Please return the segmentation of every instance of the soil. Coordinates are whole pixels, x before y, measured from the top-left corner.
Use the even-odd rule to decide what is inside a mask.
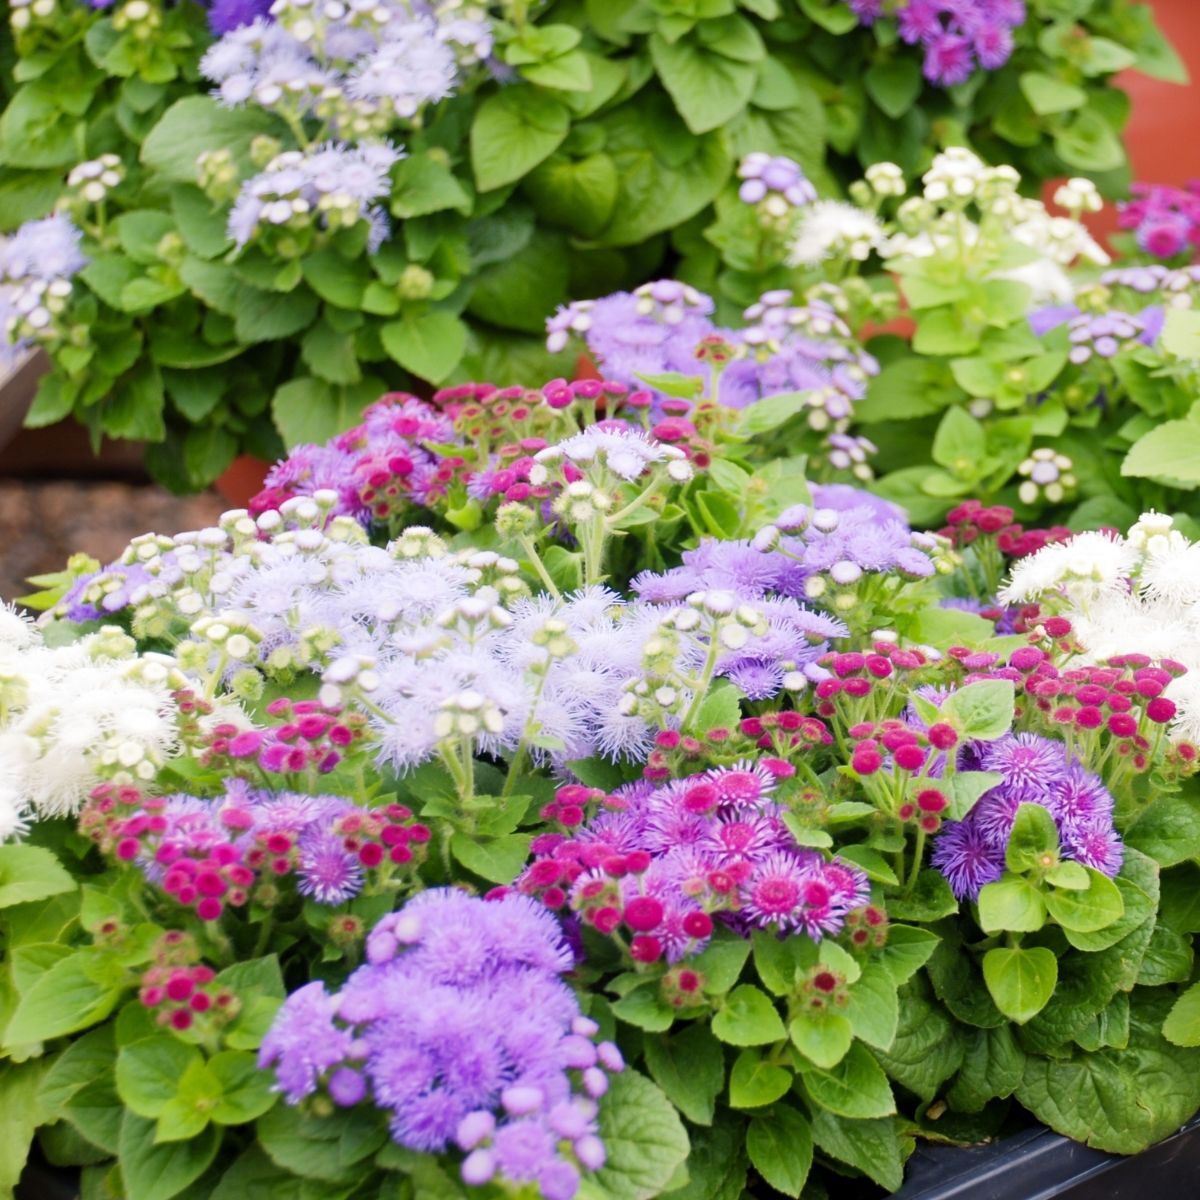
[[[0,600],[11,600],[32,590],[25,581],[32,575],[61,570],[71,554],[83,551],[107,564],[117,557],[133,536],[150,531],[167,534],[209,526],[227,506],[214,492],[179,498],[158,487],[146,484],[93,480],[24,480],[0,478]]]

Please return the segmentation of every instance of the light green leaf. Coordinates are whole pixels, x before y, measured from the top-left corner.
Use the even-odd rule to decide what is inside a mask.
[[[1024,1024],[1044,1008],[1053,993],[1058,973],[1057,961],[1052,951],[1044,947],[1024,948],[992,948],[984,956],[982,963],[985,982],[996,1005],[1003,1013],[1018,1024]]]
[[[1038,930],[1045,924],[1046,906],[1037,888],[1023,876],[1007,875],[1003,879],[986,885],[981,889],[978,900],[980,926],[987,932],[1012,931],[1025,932]]]
[[[470,135],[471,159],[479,191],[487,192],[519,180],[556,150],[566,136],[570,125],[570,113],[565,104],[530,85],[508,87],[487,97],[477,108]]]
[[[791,1086],[793,1078],[792,1072],[784,1067],[776,1065],[764,1059],[759,1051],[748,1049],[739,1054],[731,1071],[729,1085],[729,1102],[732,1107],[746,1109],[763,1107],[773,1103],[787,1093]]]
[[[75,890],[77,883],[63,867],[51,851],[40,847],[22,844],[0,845],[0,908],[40,900]]]
[[[214,1159],[221,1139],[219,1131],[211,1125],[194,1140],[155,1144],[153,1122],[128,1110],[121,1123],[119,1157],[126,1191],[139,1200],[169,1200],[184,1190],[202,1174]]]
[[[781,1103],[767,1113],[754,1117],[747,1130],[746,1143],[751,1163],[769,1185],[786,1196],[800,1197],[812,1165],[812,1138],[809,1124],[796,1109]]]
[[[1094,932],[1111,926],[1124,915],[1124,904],[1121,893],[1112,880],[1093,869],[1087,868],[1088,887],[1084,891],[1052,888],[1044,894],[1045,905],[1053,919],[1062,927],[1077,932]]]
[[[834,1067],[850,1049],[854,1035],[850,1022],[846,1017],[828,1010],[801,1009],[790,1023],[788,1030],[793,1045],[807,1059],[817,1066],[828,1069]]]
[[[472,837],[459,832],[451,838],[451,851],[455,859],[470,870],[489,882],[504,884],[510,884],[521,871],[528,857],[532,834],[511,834],[495,838]]]
[[[855,1042],[844,1058],[832,1068],[802,1067],[805,1090],[815,1103],[839,1116],[857,1119],[891,1116],[896,1110],[892,1089],[884,1072],[870,1051],[860,1042]]]
[[[457,366],[467,347],[467,330],[462,321],[451,313],[435,310],[416,317],[407,317],[384,325],[379,333],[385,350],[394,360],[418,377],[431,383],[441,383]]]
[[[738,1046],[752,1046],[776,1042],[787,1036],[781,1019],[769,997],[754,985],[742,984],[732,990],[711,1022],[714,1035],[726,1043]]]

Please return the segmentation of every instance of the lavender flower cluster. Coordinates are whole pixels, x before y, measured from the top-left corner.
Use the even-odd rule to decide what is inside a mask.
[[[798,846],[784,822],[784,809],[771,798],[777,784],[796,770],[782,759],[764,758],[655,786],[647,781],[626,786],[607,799],[609,807],[571,835],[544,834],[534,842],[535,859],[513,886],[522,893],[538,895],[553,908],[568,906],[604,934],[624,925],[633,936],[629,950],[636,961],[673,963],[701,952],[712,934],[714,915],[742,933],[755,927],[802,934],[814,940],[840,932],[850,911],[866,906],[871,896],[867,878],[857,867]]]
[[[1000,772],[1003,781],[983,796],[963,821],[947,823],[934,843],[932,863],[944,875],[956,897],[974,900],[983,886],[999,879],[1005,870],[1005,849],[1021,804],[1039,804],[1051,813],[1058,830],[1062,856],[1112,877],[1119,872],[1123,859],[1123,844],[1113,825],[1113,800],[1101,779],[1069,755],[1064,743],[1028,733],[1006,735],[994,742],[975,744],[961,753],[971,769]]]
[[[769,291],[743,313],[748,326],[738,330],[717,327],[712,320],[715,304],[711,297],[674,280],[661,280],[630,292],[618,292],[597,300],[575,302],[558,310],[547,322],[547,347],[553,352],[564,351],[573,335],[582,338],[590,355],[603,367],[606,377],[638,387],[644,377],[675,373],[698,376],[712,386],[715,372],[705,348],[715,341],[727,347],[732,360],[719,371],[713,399],[739,410],[780,392],[804,391],[808,422],[813,429],[843,434],[856,402],[864,397],[869,378],[879,372],[878,362],[857,345],[849,328],[830,299],[818,295],[798,305],[789,290]]]
[[[425,892],[379,922],[367,939],[367,962],[332,996],[316,981],[289,996],[262,1044],[258,1064],[275,1071],[278,1089],[292,1105],[323,1089],[337,1106],[351,1107],[369,1099],[388,1114],[392,1137],[402,1146],[425,1153],[466,1152],[459,1171],[465,1183],[476,1186],[495,1180],[516,1186],[533,1184],[546,1200],[572,1200],[584,1171],[598,1170],[605,1162],[605,1147],[597,1132],[598,1099],[608,1090],[608,1073],[624,1069],[620,1051],[610,1042],[595,1043],[598,1025],[581,1014],[577,1000],[560,978],[575,963],[556,920],[544,907],[516,894],[489,903],[447,888]]]
[[[326,231],[348,228],[363,220],[368,225],[367,248],[374,253],[391,232],[385,210],[377,203],[390,193],[389,169],[403,156],[401,151],[382,141],[352,146],[330,143],[301,151],[287,151],[273,158],[261,173],[244,182],[228,217],[228,235],[240,247],[270,229],[293,234],[314,225]],[[302,243],[293,239],[294,253],[300,250]]]
[[[60,331],[61,317],[71,297],[73,278],[88,262],[80,248],[81,233],[65,215],[53,216],[25,223],[10,237],[0,239],[0,361],[11,362],[16,355],[33,343],[54,338]]]
[[[460,67],[480,61],[491,52],[491,25],[455,15],[455,6],[403,0],[274,0],[270,17],[232,28],[202,57],[201,74],[217,85],[216,95],[230,107],[251,103],[279,113],[293,124],[312,117],[345,141],[381,137],[399,121],[412,121],[425,106],[449,97],[460,79]]]
[[[887,10],[895,18],[900,39],[910,45],[920,45],[924,50],[923,73],[931,83],[946,87],[965,82],[977,68],[994,70],[1004,65],[1012,55],[1014,44],[1013,30],[1021,25],[1027,16],[1024,0],[901,0],[900,4]],[[872,25],[885,14],[884,0],[845,0],[863,25]]]

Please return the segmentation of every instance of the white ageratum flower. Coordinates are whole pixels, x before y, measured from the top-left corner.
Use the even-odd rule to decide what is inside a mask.
[[[882,224],[873,214],[848,203],[831,200],[822,200],[809,205],[803,211],[789,254],[789,263],[794,266],[813,266],[831,257],[843,257],[856,261],[865,261],[883,241],[884,231]]]
[[[70,815],[78,811],[92,788],[103,779],[125,782],[148,782],[177,748],[177,711],[171,690],[178,678],[160,663],[146,664],[136,656],[134,643],[115,627],[105,628],[66,646],[49,647],[12,608],[0,608],[0,839],[19,835],[34,818]]]
[[[1071,177],[1055,191],[1053,199],[1055,203],[1077,215],[1083,212],[1097,213],[1103,208],[1103,200],[1094,182],[1082,177]]]
[[[1076,535],[1066,542],[1053,544],[1018,562],[1014,567],[1009,581],[998,596],[1006,604],[1032,602],[1047,593],[1062,589],[1069,599],[1085,599],[1123,586],[1138,563],[1138,555],[1123,537],[1101,532],[1088,532]]]
[[[964,203],[972,199],[985,177],[986,167],[981,159],[965,147],[950,147],[935,157],[929,169],[922,178],[925,198],[936,205],[949,201]]]
[[[1119,654],[1137,653],[1181,663],[1188,673],[1170,682],[1165,693],[1178,707],[1170,732],[1174,739],[1200,743],[1200,543],[1190,542],[1165,514],[1146,512],[1125,537],[1098,533],[1078,534],[1067,543],[1049,546],[1015,565],[1009,584],[999,593],[1002,603],[1038,601],[1071,620],[1073,638],[1082,648],[1081,661],[1098,663]]]

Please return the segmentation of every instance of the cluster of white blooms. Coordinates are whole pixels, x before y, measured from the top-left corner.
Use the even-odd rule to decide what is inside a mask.
[[[1009,279],[1029,284],[1037,301],[1070,301],[1075,290],[1064,269],[1082,259],[1104,266],[1110,259],[1078,218],[1085,212],[1096,212],[1101,205],[1099,193],[1089,180],[1071,179],[1061,186],[1055,199],[1071,215],[1053,216],[1041,201],[1020,195],[1020,175],[1010,166],[989,166],[966,147],[950,147],[937,155],[921,179],[921,189],[910,196],[900,167],[890,162],[875,163],[849,190],[855,204],[821,200],[807,207],[797,225],[790,256],[791,265],[811,266],[829,259],[864,262],[874,251],[889,265],[900,266],[904,260],[939,255],[964,255],[981,265],[984,278]],[[1011,249],[1013,241],[1030,249],[1027,263],[999,268],[995,252]],[[881,210],[895,203],[893,220],[883,221]]]
[[[1087,662],[1101,662],[1116,655],[1142,654],[1157,660],[1175,660],[1189,671],[1169,684],[1166,694],[1178,706],[1171,732],[1177,738],[1200,743],[1200,542],[1191,542],[1168,516],[1151,511],[1143,515],[1126,536],[1097,532],[1082,533],[1019,561],[999,598],[1006,603],[1038,603],[1046,611],[1067,616],[1072,623],[1072,637],[1082,646]]]
[[[116,154],[106,153],[96,159],[83,162],[72,168],[67,177],[67,186],[70,191],[59,203],[60,207],[68,208],[79,202],[86,206],[102,203],[111,191],[121,183],[125,176],[125,170],[120,158]]]
[[[118,628],[107,626],[66,645],[48,646],[40,632],[14,609],[0,607],[0,841],[23,833],[32,819],[75,814],[91,789],[102,780],[137,784],[151,780],[177,746],[177,714],[172,691],[185,682],[171,658],[157,654],[138,655],[134,641]]]
[[[72,278],[88,261],[79,248],[81,233],[67,216],[57,215],[24,223],[11,237],[0,238],[0,360],[7,360],[31,344],[54,341],[63,334],[63,316],[72,295]]]

